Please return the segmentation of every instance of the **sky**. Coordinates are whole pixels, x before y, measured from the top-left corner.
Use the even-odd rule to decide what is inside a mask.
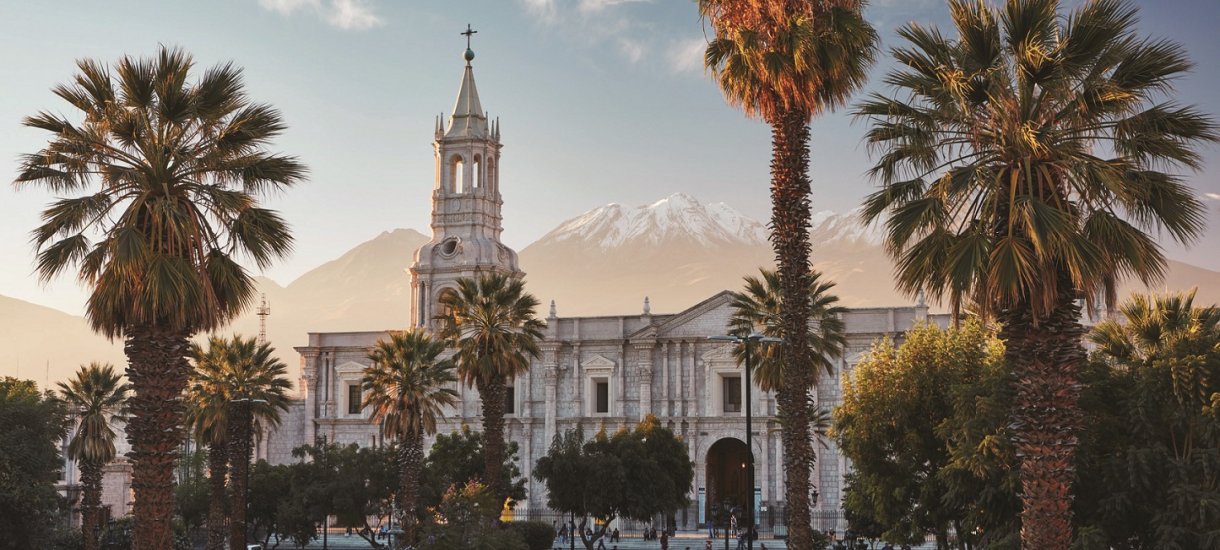
[[[611,202],[637,207],[681,191],[707,202],[723,202],[757,220],[769,219],[768,170],[770,147],[768,127],[727,105],[700,63],[706,35],[693,0],[216,0],[205,2],[0,0],[0,179],[13,180],[19,155],[40,150],[49,136],[20,125],[20,120],[41,110],[70,114],[70,109],[49,90],[74,76],[75,60],[88,57],[110,63],[124,55],[148,56],[161,44],[181,47],[193,54],[199,68],[230,61],[243,68],[249,97],[279,108],[288,127],[272,150],[297,156],[310,167],[310,180],[265,202],[291,222],[296,239],[295,254],[263,273],[284,286],[305,272],[390,229],[404,227],[427,233],[434,162],[431,141],[436,116],[451,111],[461,78],[466,24],[473,25],[474,70],[484,109],[502,122],[503,241],[520,250],[566,219]],[[1177,83],[1177,100],[1220,114],[1220,36],[1214,29],[1220,10],[1216,0],[1144,0],[1141,4],[1141,33],[1180,41],[1197,63],[1195,70]],[[39,189],[15,190],[11,185],[0,189],[0,294],[80,314],[87,294],[71,277],[41,285],[34,273],[29,234],[52,195]],[[842,111],[816,119],[812,126],[813,209],[848,211],[876,187],[864,174],[872,164],[861,138],[867,127]],[[1186,176],[1209,209],[1209,232],[1192,250],[1170,248],[1170,256],[1220,271],[1220,148],[1206,147],[1203,171]],[[881,31],[884,49],[900,44],[894,30],[909,21],[949,29],[946,3],[938,0],[874,0],[865,14]],[[875,81],[892,64],[882,55],[867,90],[886,91]]]

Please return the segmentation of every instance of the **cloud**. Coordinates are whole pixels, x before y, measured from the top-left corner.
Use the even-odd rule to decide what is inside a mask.
[[[704,55],[707,45],[706,38],[693,38],[679,42],[672,47],[669,59],[671,69],[677,73],[683,73],[702,74],[704,67]]]
[[[639,10],[629,9],[630,6],[659,6],[655,0],[518,0],[524,11],[550,31],[562,34],[571,40],[587,47],[614,52],[632,65],[647,60],[652,52],[660,51],[664,44],[653,20]],[[662,61],[666,58],[659,56]]]
[[[645,50],[644,44],[634,40],[626,38],[619,38],[619,49],[627,58],[633,64],[637,62],[643,57]]]
[[[652,0],[580,0],[579,9],[583,12],[594,12],[601,11],[607,8],[625,4],[644,2],[649,2]],[[529,1],[538,1],[536,0],[526,0]]]
[[[346,30],[364,30],[384,24],[384,20],[376,14],[369,0],[259,0],[259,4],[265,9],[286,16],[290,16],[300,12],[310,14],[317,17],[335,27]]]
[[[1220,193],[1208,192],[1203,194],[1204,200],[1216,201],[1220,201]]]

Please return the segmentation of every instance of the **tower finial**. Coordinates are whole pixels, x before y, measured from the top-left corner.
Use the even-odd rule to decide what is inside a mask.
[[[467,41],[467,48],[464,54],[464,59],[466,60],[468,67],[475,56],[473,51],[471,48],[471,39],[472,35],[478,32],[472,29],[469,23],[468,24],[467,30],[461,33],[460,34],[465,36]]]

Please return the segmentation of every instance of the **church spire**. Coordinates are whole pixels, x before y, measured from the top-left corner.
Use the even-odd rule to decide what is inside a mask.
[[[468,46],[463,56],[466,63],[459,91],[449,123],[449,127],[445,134],[445,138],[462,138],[485,137],[489,136],[487,118],[482,109],[474,79],[471,63],[475,56],[473,51],[470,47],[470,37],[478,31],[472,30],[468,24],[468,29],[461,34],[466,36]]]

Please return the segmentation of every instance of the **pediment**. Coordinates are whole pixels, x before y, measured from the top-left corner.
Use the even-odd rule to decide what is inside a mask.
[[[612,371],[616,365],[614,361],[606,358],[600,355],[596,355],[580,363],[582,368],[584,371]]]
[[[362,374],[367,367],[368,366],[352,361],[348,361],[334,368],[337,374]]]
[[[731,310],[732,293],[728,291],[723,291],[673,316],[657,327],[657,338],[694,337],[703,337],[715,335],[727,334]],[[708,326],[723,327],[709,333]]]

